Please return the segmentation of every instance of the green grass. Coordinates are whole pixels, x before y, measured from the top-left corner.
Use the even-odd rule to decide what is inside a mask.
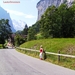
[[[21,45],[20,46],[20,47],[27,48],[33,48],[34,49],[35,48],[39,50],[40,45],[43,45],[44,50],[48,51],[49,52],[54,52],[58,53],[59,49],[61,52],[62,53],[67,53],[68,50],[69,53],[73,51],[74,51],[75,47],[75,38],[65,38],[67,39],[63,38],[59,39],[60,38],[54,39],[56,38],[52,39],[48,39],[36,40],[30,41],[25,43]],[[70,49],[70,52],[69,51]]]
[[[1,45],[0,43],[0,49],[4,48],[3,47],[2,43]]]
[[[41,34],[39,32],[36,36],[38,40],[43,38]]]
[[[60,53],[65,54],[75,55],[75,38],[55,38],[51,39],[43,39],[30,41],[25,43],[19,46],[25,48],[30,48],[39,50],[41,44],[42,45],[43,45],[44,50],[48,52],[51,52],[58,53],[59,49],[60,51]],[[52,55],[47,54],[47,59],[44,61],[46,61],[56,64],[63,66],[68,68],[73,69],[75,70],[75,59],[74,58],[62,57],[61,58],[59,63],[58,60],[58,56]],[[24,53],[29,55],[35,57],[39,58],[39,54],[38,53],[36,54],[33,52],[28,52],[26,53],[25,51]]]

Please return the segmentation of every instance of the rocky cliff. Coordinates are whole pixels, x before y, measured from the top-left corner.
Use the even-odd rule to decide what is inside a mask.
[[[9,23],[11,27],[12,32],[13,32],[17,31],[14,29],[12,21],[10,17],[9,13],[6,12],[8,11],[4,10],[0,5],[0,19],[9,19]]]
[[[74,0],[40,0],[37,4],[37,6],[36,6],[38,10],[38,19],[36,20],[40,20],[40,19],[42,15],[46,10],[48,7],[53,5],[57,7],[61,5],[61,4],[65,2],[69,5],[67,6],[70,6]]]

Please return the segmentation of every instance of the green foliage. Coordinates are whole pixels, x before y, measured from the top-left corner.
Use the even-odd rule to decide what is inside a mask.
[[[42,38],[74,38],[75,36],[75,3],[73,3],[73,5],[69,7],[67,6],[66,1],[66,0],[63,1],[65,2],[58,7],[52,6],[48,7],[48,8],[45,13],[44,13],[39,21],[38,21],[33,25],[27,29],[27,25],[25,25],[25,29],[21,32],[22,35],[22,33],[27,35],[27,41],[29,41]],[[41,35],[42,36],[37,35],[39,32]]]
[[[38,33],[36,36],[36,38],[37,40],[45,38],[40,34],[42,33]]]
[[[17,34],[21,35],[22,33],[23,32],[19,30],[14,33]]]
[[[41,30],[42,36],[46,37],[44,38],[55,37],[53,38],[57,37],[60,38],[61,37],[65,38],[70,37],[74,37],[75,35],[75,5],[73,5],[70,7],[69,7],[65,4],[61,4],[60,6],[56,8],[55,6],[52,6],[48,8],[44,14],[45,15],[42,15],[40,22],[41,29],[40,27]]]
[[[26,23],[25,27],[22,32],[23,35],[27,35],[28,33],[28,27]]]
[[[4,48],[3,47],[2,43],[1,45],[0,43],[0,49]]]
[[[27,41],[28,39],[28,41],[36,39],[36,35],[35,37],[36,31],[34,27],[30,27],[28,31]]]
[[[6,47],[8,42],[6,39],[5,42],[4,47]]]
[[[5,42],[4,36],[1,36],[0,34],[0,44],[4,44]]]
[[[40,25],[38,20],[37,22],[30,27],[29,26],[27,38],[28,41],[33,40],[37,39],[36,38],[36,35],[39,31],[40,33]]]
[[[0,22],[0,43],[3,44],[5,43],[5,39],[7,39],[9,34],[13,33],[12,32],[9,24],[9,20],[8,19],[4,20],[6,19],[1,19]]]
[[[40,30],[40,25],[38,20],[32,27],[35,29],[36,33],[37,34]]]
[[[15,40],[15,46],[18,46],[24,43],[25,41],[26,43],[26,38],[24,36],[17,34],[16,33]]]

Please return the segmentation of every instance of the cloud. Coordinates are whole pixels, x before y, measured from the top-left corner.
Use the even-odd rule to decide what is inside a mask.
[[[36,0],[32,0],[30,1],[34,1]]]
[[[29,0],[32,2],[33,2],[38,0]],[[41,0],[39,0],[39,1],[40,1]]]
[[[27,15],[24,17],[29,18],[33,18],[35,17],[31,15]]]
[[[16,31],[21,30],[23,30],[25,26],[26,23],[24,21],[12,19],[14,20],[12,20],[14,28]]]
[[[26,18],[35,18],[35,16],[28,14],[26,14],[22,12],[13,10],[8,9],[4,9],[9,13],[17,16],[22,16]]]

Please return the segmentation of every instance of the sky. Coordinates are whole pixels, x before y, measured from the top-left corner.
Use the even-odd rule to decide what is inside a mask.
[[[10,15],[11,19],[20,20],[24,21],[28,26],[30,26],[36,23],[38,15],[38,11],[36,7],[37,3],[41,0],[0,0],[0,6],[7,11]]]

